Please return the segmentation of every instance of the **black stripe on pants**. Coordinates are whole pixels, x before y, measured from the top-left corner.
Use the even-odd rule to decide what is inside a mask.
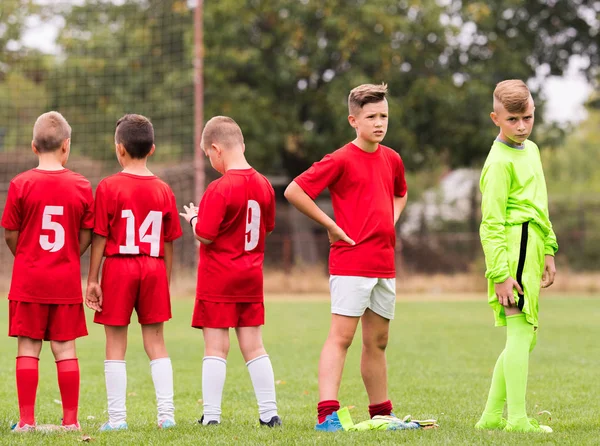
[[[528,231],[529,221],[522,223],[522,233],[521,237],[519,258],[516,279],[522,290],[525,291],[522,281],[522,276],[526,257],[526,253],[528,238]],[[518,301],[518,307],[522,312],[524,304],[524,294],[518,293],[519,300]]]

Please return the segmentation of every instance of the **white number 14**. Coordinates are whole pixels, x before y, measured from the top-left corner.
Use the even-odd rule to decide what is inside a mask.
[[[150,243],[150,256],[154,257],[158,257],[160,253],[160,239],[162,223],[162,213],[158,211],[150,211],[139,228],[139,242]],[[126,219],[126,245],[119,245],[119,254],[139,254],[139,247],[135,243],[135,217],[132,210],[123,209],[121,213],[121,217]]]

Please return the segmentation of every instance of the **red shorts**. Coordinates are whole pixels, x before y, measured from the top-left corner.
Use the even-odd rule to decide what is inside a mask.
[[[125,326],[129,325],[134,307],[138,316],[139,323],[144,325],[168,321],[171,317],[171,309],[169,288],[164,259],[141,255],[128,257],[123,256],[107,257],[104,262],[102,274],[101,285],[103,295],[102,312],[95,312],[94,323],[112,326]]]
[[[39,340],[54,341],[69,341],[88,335],[83,304],[45,304],[15,301],[10,300],[9,305],[9,336],[16,337],[21,336]]]
[[[192,321],[192,327],[197,328],[225,328],[248,327],[259,326],[264,325],[264,305],[262,302],[250,303],[233,303],[209,302],[201,300],[196,300]]]

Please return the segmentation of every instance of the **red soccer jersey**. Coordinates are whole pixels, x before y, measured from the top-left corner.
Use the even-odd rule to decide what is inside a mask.
[[[202,300],[214,302],[263,302],[263,265],[266,234],[274,229],[275,209],[274,191],[268,180],[253,168],[241,170],[228,170],[223,177],[210,183],[200,203],[196,231],[196,235],[214,242],[208,245],[201,244],[196,297]]]
[[[374,277],[379,278],[395,278],[395,257],[394,252],[396,237],[393,218],[394,214],[393,203],[395,196],[404,196],[407,191],[403,163],[399,154],[386,146],[380,145],[374,153],[365,152],[351,142],[340,149],[326,156],[302,174],[295,178],[295,182],[314,200],[327,186],[330,191],[336,222],[357,245],[352,246],[342,241],[335,242],[330,248],[329,267],[331,275]]]
[[[99,183],[96,192],[96,203],[94,232],[107,238],[104,256],[125,255],[146,255],[154,257],[164,257],[164,242],[170,242],[180,237],[182,233],[178,212],[174,195],[170,187],[157,176],[142,176],[120,172],[104,179]]]
[[[82,302],[80,263],[79,231],[83,228],[92,229],[94,222],[93,210],[94,206],[91,185],[83,176],[66,169],[55,171],[32,169],[17,176],[11,181],[1,224],[6,230],[19,231],[17,247],[9,296],[9,300],[48,304],[77,304]]]

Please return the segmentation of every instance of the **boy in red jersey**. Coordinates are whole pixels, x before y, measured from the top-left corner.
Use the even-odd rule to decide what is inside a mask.
[[[173,382],[172,365],[165,346],[163,334],[163,323],[171,318],[169,286],[173,253],[173,241],[182,235],[174,194],[168,185],[150,172],[146,166],[147,158],[155,151],[153,126],[146,117],[130,114],[122,117],[117,123],[115,135],[116,156],[124,171],[101,180],[96,191],[96,213],[86,300],[86,304],[96,311],[94,322],[105,325],[106,342],[105,378],[107,391],[109,420],[101,427],[102,431],[127,429],[125,404],[127,380],[125,359],[128,326],[134,307],[141,325],[145,350],[150,360],[151,372],[155,388],[158,410],[158,424],[160,428],[174,427]],[[103,267],[101,285],[98,280],[102,256],[106,257]]]
[[[49,340],[55,358],[63,409],[62,427],[67,430],[79,430],[80,426],[77,420],[80,378],[75,339],[87,335],[81,288],[80,257],[90,245],[93,222],[93,197],[90,183],[82,176],[64,168],[70,153],[71,127],[60,113],[52,111],[41,115],[34,124],[32,149],[39,159],[38,167],[18,175],[11,181],[1,224],[5,229],[5,240],[15,258],[9,296],[9,336],[18,337],[18,354],[16,360],[16,376],[20,416],[19,422],[13,426],[13,432],[31,431],[35,428],[34,410],[39,373],[38,364],[43,340]]]
[[[192,323],[193,327],[202,329],[205,343],[205,355],[203,360],[202,385],[204,413],[200,421],[204,425],[220,423],[222,394],[226,372],[226,360],[229,349],[229,328],[235,328],[241,351],[249,371],[258,403],[260,424],[272,427],[282,425],[277,412],[274,378],[271,362],[263,346],[260,326],[264,324],[263,283],[263,263],[266,236],[274,230],[275,208],[274,191],[268,180],[249,165],[244,156],[245,147],[241,129],[232,118],[217,116],[208,121],[203,132],[201,145],[212,166],[223,176],[209,185],[197,209],[192,202],[181,215],[189,222],[197,238],[201,243],[195,308]]]
[[[362,322],[363,340],[361,372],[370,402],[369,408],[370,416],[392,414],[392,405],[387,392],[387,371],[385,353],[389,329],[389,321],[394,318],[395,302],[395,225],[408,199],[403,163],[397,152],[380,144],[386,134],[388,123],[387,85],[364,84],[352,90],[348,98],[349,123],[356,131],[356,139],[324,158],[294,180],[285,191],[285,196],[292,205],[327,229],[331,248],[329,261],[332,317],[330,331],[320,357],[319,370],[319,395],[317,430],[330,431],[341,430],[341,425],[336,413],[340,406],[337,398],[347,351],[352,342],[359,320]],[[330,191],[336,222],[327,216],[313,201],[327,186]]]

